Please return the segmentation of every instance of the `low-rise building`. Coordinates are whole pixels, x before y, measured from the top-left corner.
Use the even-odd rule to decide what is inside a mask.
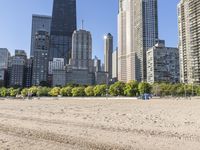
[[[66,73],[66,83],[68,84],[72,84],[87,85],[93,85],[95,81],[94,74],[94,73],[88,71],[90,70],[80,69],[68,69],[68,71]]]
[[[166,82],[175,83],[179,82],[179,53],[178,48],[166,47],[165,46],[165,42],[163,41],[158,41],[158,42],[154,47],[150,48],[147,52],[147,82],[151,83],[158,82]]]

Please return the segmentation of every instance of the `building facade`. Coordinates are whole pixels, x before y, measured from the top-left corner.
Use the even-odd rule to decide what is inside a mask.
[[[25,70],[27,58],[26,52],[23,50],[15,50],[15,57],[14,55],[11,59],[11,63],[9,82],[10,82],[9,85],[11,87],[24,87],[25,81]]]
[[[33,58],[32,57],[28,59],[27,60],[25,68],[25,85],[23,86],[27,87],[31,87],[32,86],[32,82],[33,68]]]
[[[64,69],[54,69],[53,72],[53,80],[52,84],[54,87],[57,86],[65,86],[67,81],[66,80],[66,70]]]
[[[50,37],[48,32],[44,30],[39,30],[35,35],[35,47],[33,61],[33,71],[32,84],[35,85],[40,85],[42,81],[43,82],[47,82],[48,80],[48,57],[49,45]]]
[[[117,79],[118,79],[118,49],[117,49],[113,52],[112,57],[112,78]]]
[[[66,73],[66,84],[72,84],[87,85],[93,85],[95,81],[94,77],[94,73],[90,72],[88,71],[90,70],[76,69],[68,69],[68,71]]]
[[[95,72],[95,84],[98,85],[103,84],[107,84],[108,85],[109,84],[109,80],[108,76],[109,76],[107,72],[101,71],[99,72]]]
[[[32,14],[32,24],[31,39],[31,43],[30,56],[33,57],[35,48],[35,36],[36,32],[42,29],[46,30],[49,34],[50,33],[51,23],[51,16],[41,15],[34,14],[33,16]]]
[[[0,69],[0,87],[6,87],[7,85],[7,81],[6,83],[7,79],[7,70],[3,69]]]
[[[65,69],[64,58],[54,58],[52,59],[54,60],[49,62],[48,74],[52,75],[53,74],[53,70],[64,70]]]
[[[105,68],[105,72],[108,72],[109,78],[110,79],[112,79],[112,61],[113,45],[113,36],[109,33],[105,36],[104,37],[104,60]]]
[[[156,39],[158,39],[158,25],[157,0],[120,0],[119,3],[118,26],[118,61],[119,59],[118,66],[118,77],[120,81],[127,82],[131,80],[144,81],[146,80],[146,52],[148,49],[156,44]]]
[[[10,53],[7,48],[0,48],[0,69],[7,69],[8,67],[8,62],[10,57]]]
[[[199,44],[200,37],[199,33],[200,29],[200,2],[197,0],[181,0],[179,4],[178,5],[178,16],[179,36],[179,41],[180,61],[180,78],[182,83],[195,83],[200,84],[200,50],[199,52],[200,46],[200,42]]]
[[[85,30],[77,30],[79,31],[74,31],[72,38],[72,56],[70,62],[71,66],[72,64],[72,69],[80,69],[87,70],[91,68],[92,66],[92,37],[90,32]]]
[[[10,53],[7,48],[0,48],[0,87],[3,86],[7,86],[8,80],[8,73],[7,75],[8,71],[8,66],[10,57]]]
[[[94,71],[92,72],[98,72],[102,71],[101,68],[101,61],[102,60],[98,59],[99,58],[95,56],[94,60],[93,58],[93,62],[94,70],[93,68]]]
[[[50,43],[49,60],[52,61],[54,57],[55,58],[64,58],[66,64],[67,62],[68,64],[71,55],[72,45],[72,35],[73,33],[76,29],[76,0],[54,0],[53,7],[52,20],[51,27],[51,31],[50,36],[51,34]]]
[[[178,83],[180,81],[179,78],[179,52],[178,48],[165,47],[165,42],[163,41],[159,41],[154,47],[150,48],[147,52],[147,82],[151,83],[160,82]]]

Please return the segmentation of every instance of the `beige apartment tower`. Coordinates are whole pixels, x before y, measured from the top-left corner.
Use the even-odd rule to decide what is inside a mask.
[[[181,0],[179,4],[178,5],[178,15],[179,35],[179,42],[180,72],[180,79],[182,83],[195,83],[199,84],[200,82],[200,31],[200,1],[198,0]]]
[[[147,77],[146,68],[146,51],[155,45],[158,38],[158,28],[157,5],[157,0],[119,0],[119,4],[118,25],[118,49],[119,47],[118,56],[118,79],[121,81],[127,82],[131,80],[146,81],[146,75]]]

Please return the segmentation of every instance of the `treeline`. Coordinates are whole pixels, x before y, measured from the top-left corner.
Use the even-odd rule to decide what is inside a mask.
[[[104,84],[102,85],[90,86],[68,85],[67,85],[63,87],[55,87],[51,88],[49,87],[43,87],[39,86],[39,87],[34,86],[30,88],[17,89],[13,88],[0,88],[0,97],[15,97],[18,95],[22,95],[23,97],[30,96],[47,96],[56,97],[60,95],[64,97],[79,97],[86,96],[90,97],[99,96],[107,96],[105,95],[114,96],[125,96],[134,97],[139,96],[145,93],[150,93],[154,95],[155,96],[189,96],[194,95],[192,96],[200,95],[200,86],[196,85],[177,84],[163,83],[156,83],[152,85],[148,83],[144,82],[131,81],[127,83],[121,82],[119,81],[114,84],[110,85],[109,86]]]

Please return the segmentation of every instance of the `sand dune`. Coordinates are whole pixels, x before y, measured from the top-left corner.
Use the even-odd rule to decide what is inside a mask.
[[[54,100],[47,99],[19,101],[17,100],[0,100],[0,149],[29,150],[82,150],[138,150],[176,150],[181,149],[185,150],[192,149],[197,150],[200,146],[200,100],[196,99],[190,100],[157,100],[145,101],[118,99],[111,99],[107,100],[103,99],[71,99]]]

